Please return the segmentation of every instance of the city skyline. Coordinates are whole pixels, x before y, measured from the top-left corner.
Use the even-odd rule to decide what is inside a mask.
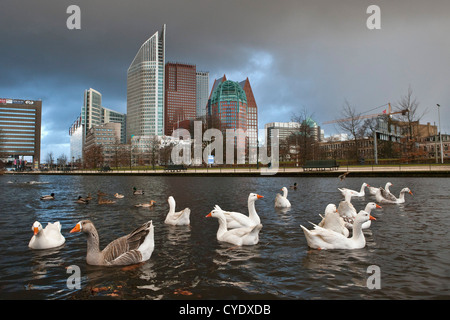
[[[342,105],[346,99],[362,113],[389,102],[394,105],[406,94],[410,85],[422,111],[428,110],[422,122],[438,123],[436,103],[440,103],[442,132],[449,132],[450,97],[446,71],[450,70],[448,34],[450,27],[446,14],[450,8],[450,3],[443,1],[424,3],[417,1],[377,2],[381,9],[381,30],[369,30],[366,25],[368,4],[357,1],[345,1],[338,4],[327,1],[284,1],[282,5],[260,0],[257,7],[250,1],[224,2],[198,1],[187,3],[179,1],[168,2],[113,4],[99,0],[94,4],[84,1],[77,3],[81,9],[81,30],[66,29],[67,4],[59,3],[23,1],[19,4],[7,4],[2,15],[0,37],[6,48],[0,55],[3,76],[0,80],[0,98],[42,100],[42,124],[41,159],[51,150],[56,157],[63,153],[70,155],[70,142],[67,130],[79,114],[85,88],[94,88],[103,94],[103,104],[114,110],[126,113],[126,70],[141,45],[165,23],[168,29],[166,40],[166,61],[181,61],[197,65],[198,69],[210,71],[210,83],[224,74],[231,79],[249,78],[258,108],[258,127],[263,128],[266,123],[275,121],[289,122],[293,113],[299,114],[305,107],[328,136],[336,130],[332,125],[322,126],[323,122],[339,118]],[[226,15],[232,5],[240,5],[236,15]],[[15,21],[18,16],[22,17],[20,24]]]

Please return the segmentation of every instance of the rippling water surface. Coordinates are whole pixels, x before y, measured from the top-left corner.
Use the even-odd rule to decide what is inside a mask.
[[[227,177],[129,176],[43,176],[0,176],[0,299],[88,299],[100,297],[117,297],[123,299],[435,299],[450,299],[450,212],[450,178],[348,178],[342,182],[335,178]],[[394,185],[391,189],[396,195],[404,185],[412,189],[414,196],[406,195],[406,203],[398,205],[387,204],[372,213],[377,219],[365,233],[367,244],[363,249],[348,251],[309,250],[300,224],[312,228],[308,221],[318,223],[327,203],[338,203],[342,198],[337,188],[343,186],[358,190],[363,182],[382,187],[389,179]],[[85,261],[86,243],[85,235],[68,233],[80,219],[91,219],[99,230],[101,248],[111,241],[130,232],[142,223],[152,219],[155,227],[155,249],[150,261],[132,268],[88,266]],[[261,218],[263,226],[258,245],[246,247],[238,247],[218,242],[216,236],[218,220],[205,217],[216,203],[226,210],[247,212],[247,197],[251,191],[266,197],[256,202],[256,209]],[[45,226],[47,222],[60,221],[66,242],[61,248],[48,250],[32,250],[27,247],[32,234],[31,227],[36,219]],[[164,220],[169,208],[166,198],[171,195],[175,197],[178,211],[188,206],[191,210],[191,227],[177,227],[165,225]],[[292,208],[286,211],[276,210],[273,206],[275,196],[283,186],[288,186],[298,182],[298,190],[288,190]],[[67,284],[69,265],[78,265],[81,271],[81,289],[68,289]],[[373,264],[380,268],[381,289],[367,289],[368,272],[367,268]],[[95,201],[98,189],[108,194],[107,198],[112,199],[115,192],[124,194],[125,198],[116,200],[116,204],[100,205]],[[351,200],[358,210],[375,198],[367,196]],[[94,200],[86,205],[74,203],[77,196],[93,194]],[[134,205],[152,199],[158,202],[154,208],[135,208]],[[56,201],[39,201],[39,196],[55,192]],[[132,195],[133,186],[145,190],[145,195]]]

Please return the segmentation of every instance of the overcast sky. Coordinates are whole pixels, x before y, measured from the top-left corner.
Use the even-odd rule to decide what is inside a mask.
[[[422,122],[438,122],[436,102],[441,105],[441,120],[442,132],[450,133],[450,1],[391,0],[387,1],[345,0],[335,1],[303,0],[154,0],[150,1],[84,0],[67,1],[47,0],[2,0],[0,4],[0,98],[43,99],[41,155],[43,160],[48,152],[70,155],[68,128],[80,113],[85,89],[93,88],[103,93],[103,106],[126,113],[126,72],[142,43],[166,24],[166,61],[186,62],[197,65],[197,70],[210,71],[210,87],[214,79],[226,74],[229,80],[240,81],[248,77],[252,86],[258,107],[259,128],[272,121],[289,121],[293,114],[299,114],[304,108],[325,131],[325,135],[336,133],[335,125],[321,125],[325,121],[341,118],[342,105],[347,99],[360,113],[390,103],[394,106],[407,92],[410,85],[422,111],[427,110]],[[368,5],[379,5],[381,12],[381,30],[371,30],[366,27]],[[69,30],[65,24],[70,15],[65,11],[73,3],[81,8],[81,30]],[[368,113],[382,112],[381,108]]]

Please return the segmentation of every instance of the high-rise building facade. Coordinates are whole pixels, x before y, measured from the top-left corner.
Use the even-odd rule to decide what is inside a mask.
[[[28,100],[0,98],[0,154],[2,158],[13,158],[18,161],[20,157],[31,156],[35,169],[39,166],[40,161],[41,143],[41,124],[42,102],[38,100]]]
[[[194,120],[196,116],[196,66],[187,64],[168,62],[165,67],[165,98],[164,117],[165,127],[164,134],[167,136],[171,136],[175,125],[179,122],[186,120]]]
[[[249,146],[254,147],[258,146],[258,121],[257,106],[255,98],[248,77],[243,81],[239,83],[244,91],[246,95],[247,99],[247,133]]]
[[[120,133],[119,140],[114,142],[117,143],[126,144],[126,114],[106,108],[102,106],[102,94],[98,91],[91,88],[86,90],[85,89],[83,104],[80,115],[69,128],[70,144],[70,161],[82,160],[86,137],[89,130],[95,126],[99,126],[108,123],[120,123]]]
[[[82,108],[81,115],[82,122],[84,126],[85,134],[87,133],[87,130],[96,125],[102,124],[102,97],[101,93],[91,88],[84,91],[84,99]]]
[[[103,107],[102,108],[102,124],[111,123],[119,123],[120,125],[120,139],[119,143],[124,144],[126,144],[126,114],[116,111]]]
[[[151,135],[164,135],[164,84],[165,50],[165,41],[166,25],[163,25],[161,32],[157,32],[151,36],[148,40],[143,43],[127,71],[127,142],[130,142],[132,136]]]
[[[197,71],[196,78],[196,118],[200,118],[206,116],[206,107],[208,102],[209,88],[209,72],[199,71]]]
[[[256,147],[258,143],[258,125],[257,104],[248,78],[240,82],[234,82],[227,79],[225,74],[224,76],[215,80],[207,104],[206,111],[210,127],[222,128],[222,130],[229,128],[242,129],[246,131],[248,147]]]
[[[212,92],[210,102],[210,114],[212,127],[225,132],[226,129],[240,129],[247,130],[247,98],[245,92],[239,84],[240,83],[229,80],[225,80],[217,85],[215,90]]]

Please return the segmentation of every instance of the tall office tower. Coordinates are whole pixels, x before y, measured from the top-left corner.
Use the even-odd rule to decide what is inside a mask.
[[[211,123],[213,128],[216,128],[224,132],[227,129],[240,129],[247,130],[247,98],[245,92],[239,84],[240,83],[229,80],[220,83],[212,93],[210,101],[211,117]]]
[[[70,161],[73,162],[79,160],[81,161],[83,157],[83,153],[85,142],[85,135],[86,133],[84,127],[86,126],[82,122],[82,116],[80,115],[71,126],[69,129],[70,143]]]
[[[166,25],[164,24],[161,31],[156,33],[143,43],[127,71],[127,142],[130,142],[132,136],[156,135],[161,136],[164,132],[164,78],[165,56],[165,41]]]
[[[78,160],[78,159],[82,160],[86,137],[89,129],[108,123],[120,123],[120,139],[119,143],[126,144],[126,114],[106,108],[102,106],[102,94],[96,90],[91,88],[84,91],[84,102],[82,107],[80,116],[74,122],[69,129],[70,143],[71,152],[70,153],[71,161]]]
[[[257,106],[250,83],[248,77],[243,81],[239,83],[244,91],[246,95],[247,99],[247,130],[248,142],[250,147],[256,147],[258,143],[258,125]]]
[[[165,109],[164,113],[165,125],[164,135],[171,136],[175,125],[184,120],[194,120],[196,116],[196,66],[187,64],[168,62],[165,67]]]
[[[244,121],[244,115],[240,113],[243,112],[244,108],[239,109],[240,116],[238,117],[240,122],[239,126],[234,128],[240,128],[246,130],[248,138],[249,147],[256,147],[258,142],[258,124],[257,105],[248,77],[246,79],[238,83],[239,87],[245,93],[241,96],[245,97],[245,106],[246,104],[245,113],[245,124]],[[222,78],[215,79],[207,105],[206,110],[209,121],[209,126],[219,125],[218,119],[216,114],[219,112],[221,113],[220,108],[214,107],[215,103],[212,99],[217,95],[219,88],[222,92],[224,83],[228,81],[225,74]],[[226,121],[230,121],[233,117],[236,118],[236,110],[231,108],[231,114]],[[234,88],[233,91],[238,92],[238,88]]]
[[[84,101],[81,113],[82,124],[84,125],[84,131],[85,129],[84,135],[86,135],[88,129],[96,125],[100,125],[102,122],[102,97],[101,93],[91,88],[84,91]]]
[[[10,99],[0,98],[0,157],[5,159],[10,158],[17,160],[22,160],[18,157],[32,156],[34,168],[38,168],[40,161],[41,127],[42,102],[37,100],[30,100]],[[15,163],[17,165],[19,161]]]
[[[208,102],[209,86],[209,72],[197,71],[196,78],[196,116],[197,118],[204,117],[206,114],[206,107]]]

